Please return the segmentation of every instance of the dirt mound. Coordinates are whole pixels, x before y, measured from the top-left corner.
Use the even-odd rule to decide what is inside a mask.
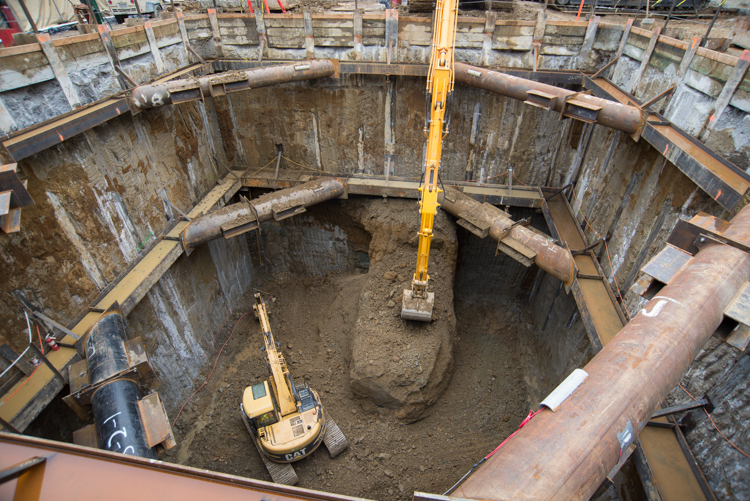
[[[430,259],[430,290],[436,294],[432,323],[405,321],[400,316],[402,291],[410,287],[416,259],[418,218],[417,205],[412,201],[388,199],[350,202],[353,216],[372,236],[369,249],[370,265],[367,282],[360,297],[356,323],[352,333],[350,371],[351,387],[356,396],[369,400],[376,405],[397,409],[396,417],[407,422],[420,419],[425,408],[433,403],[444,390],[448,382],[453,361],[453,345],[455,337],[455,317],[453,307],[453,284],[457,252],[457,241],[453,223],[440,211],[435,219],[435,232]]]

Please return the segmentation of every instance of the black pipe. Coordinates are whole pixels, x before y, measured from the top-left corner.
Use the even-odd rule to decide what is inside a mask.
[[[126,349],[125,323],[123,313],[118,304],[114,303],[92,326],[87,333],[85,349],[90,384],[96,385],[122,374],[118,379],[105,383],[95,390],[91,400],[98,445],[100,449],[131,455],[155,459],[156,451],[149,446],[139,410],[138,402],[142,397],[139,385],[133,380],[125,378],[130,365]]]
[[[98,446],[101,449],[119,453],[153,459],[157,457],[154,449],[149,446],[137,403],[141,396],[139,387],[133,380],[121,379],[104,385],[96,390],[92,398],[92,405],[94,420],[96,426]]]
[[[120,308],[116,310],[109,310],[91,327],[86,340],[86,355],[88,367],[89,380],[92,385],[96,384],[121,372],[128,369],[129,365],[125,348],[125,325]]]

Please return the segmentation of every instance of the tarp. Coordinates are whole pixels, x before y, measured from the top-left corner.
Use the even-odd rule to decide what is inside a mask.
[[[39,30],[50,26],[75,20],[73,4],[74,0],[25,0],[25,3],[35,22]],[[31,31],[32,29],[18,0],[4,0],[11,8],[23,31]]]

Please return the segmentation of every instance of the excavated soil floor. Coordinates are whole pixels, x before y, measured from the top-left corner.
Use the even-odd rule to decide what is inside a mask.
[[[410,499],[414,490],[443,494],[473,465],[516,429],[528,412],[527,393],[520,362],[524,356],[521,343],[533,323],[525,306],[511,301],[466,304],[456,301],[457,336],[452,377],[446,391],[419,421],[407,425],[395,419],[393,411],[354,397],[349,384],[349,335],[357,316],[358,302],[368,277],[364,271],[350,275],[331,273],[321,278],[298,281],[264,280],[259,287],[268,303],[273,332],[297,381],[304,379],[320,394],[324,406],[348,438],[351,447],[332,461],[323,446],[311,456],[294,464],[302,487],[374,499]],[[239,408],[243,388],[267,377],[258,323],[249,313],[234,311],[214,340],[216,355],[224,347],[209,382],[187,403],[174,428],[178,446],[160,457],[165,461],[271,481],[241,420]],[[246,303],[250,312],[253,291],[247,292]],[[385,314],[396,314],[397,307]],[[211,373],[211,363],[204,374]]]

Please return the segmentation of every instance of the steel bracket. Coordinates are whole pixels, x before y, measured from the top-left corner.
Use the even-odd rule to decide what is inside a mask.
[[[139,413],[149,447],[161,446],[168,450],[175,446],[176,442],[164,405],[157,392],[153,392],[140,400],[137,403]],[[98,448],[96,428],[96,424],[93,423],[78,430],[73,433],[73,441],[76,445],[80,445],[94,448]]]
[[[491,225],[485,220],[477,218],[470,212],[465,212],[460,214],[457,224],[482,239],[486,238],[488,236]]]
[[[141,336],[125,342],[125,347],[128,358],[129,368],[95,384],[90,384],[87,361],[83,359],[69,367],[70,395],[62,398],[68,406],[81,418],[87,420],[91,418],[89,409],[91,404],[91,399],[98,388],[116,380],[128,379],[138,384],[142,392],[146,393],[158,388],[161,384],[159,379],[149,362]]]
[[[541,91],[535,90],[527,90],[527,99],[524,103],[534,106],[548,110],[553,110],[557,102],[558,96]]]
[[[528,227],[531,221],[529,217],[515,222],[509,227],[501,232],[498,240],[502,240],[509,236],[514,227],[519,226]]]
[[[588,95],[592,93],[591,89],[570,95],[564,98],[560,115],[561,122],[565,118],[573,118],[584,122],[593,123],[597,121],[599,112],[602,108],[602,106],[592,104],[576,99],[581,95]]]
[[[306,210],[304,206],[299,204],[299,202],[295,201],[291,201],[289,202],[285,202],[273,205],[272,210],[273,216],[276,221],[280,221],[287,218],[304,213]]]

